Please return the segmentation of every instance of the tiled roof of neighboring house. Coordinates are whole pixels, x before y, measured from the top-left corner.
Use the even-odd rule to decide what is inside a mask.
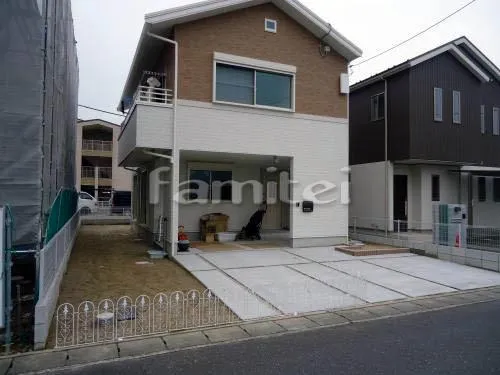
[[[165,32],[175,25],[210,17],[233,11],[267,3],[272,3],[317,37],[322,38],[325,43],[329,45],[350,62],[362,55],[362,50],[333,28],[330,24],[323,20],[297,0],[209,0],[205,1],[152,13],[146,15],[144,25],[122,95],[121,101],[134,89],[133,85],[138,79],[138,73],[145,57],[155,49],[154,41],[148,36],[148,32]]]
[[[350,91],[352,92],[382,79],[386,78],[429,60],[443,53],[450,53],[480,80],[487,82],[491,80],[490,75],[500,81],[500,70],[465,37],[461,37],[397,65],[352,85]],[[474,57],[482,66],[471,59],[468,54]],[[465,50],[460,48],[459,47],[465,48]],[[483,68],[484,65],[487,69]]]

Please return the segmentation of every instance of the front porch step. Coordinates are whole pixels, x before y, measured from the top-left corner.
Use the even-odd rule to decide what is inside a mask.
[[[372,245],[368,246],[364,245],[356,245],[352,246],[336,246],[335,249],[336,250],[352,256],[365,256],[382,255],[393,254],[408,253],[410,252],[409,248],[399,248],[391,247],[380,245],[380,247]]]

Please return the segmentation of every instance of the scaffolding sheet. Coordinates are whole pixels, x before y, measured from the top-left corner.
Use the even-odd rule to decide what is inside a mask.
[[[46,215],[59,190],[63,188],[74,188],[75,128],[77,116],[78,66],[70,1],[46,0],[5,0],[0,3],[0,205],[10,205],[14,216],[14,246],[36,246],[41,243]]]

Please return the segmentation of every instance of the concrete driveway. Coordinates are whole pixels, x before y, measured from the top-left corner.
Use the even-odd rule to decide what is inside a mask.
[[[216,294],[242,319],[249,319],[333,309],[379,302],[485,287],[500,285],[500,274],[495,272],[410,254],[402,254],[355,257],[336,251],[331,247],[314,248],[286,248],[263,250],[250,250],[179,254],[175,259]]]

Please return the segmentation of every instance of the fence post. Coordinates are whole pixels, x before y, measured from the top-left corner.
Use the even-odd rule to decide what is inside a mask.
[[[356,234],[357,232],[356,233],[357,221],[357,217],[353,217],[353,233]]]
[[[400,236],[400,224],[401,222],[398,218],[397,223],[397,237],[399,240]]]

